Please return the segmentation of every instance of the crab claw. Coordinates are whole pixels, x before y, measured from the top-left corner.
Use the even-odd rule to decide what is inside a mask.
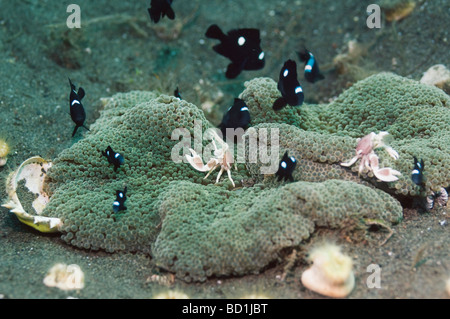
[[[393,149],[392,147],[386,146],[385,149],[391,157],[395,159],[396,161],[399,157],[399,156],[398,152]]]
[[[350,160],[348,162],[340,163],[341,166],[348,167],[352,166],[359,158],[360,157],[356,156],[354,157]]]
[[[210,166],[209,168],[208,165],[204,165],[203,161],[201,158],[193,149],[189,148],[190,152],[191,152],[192,156],[186,154],[186,158],[189,163],[190,163],[192,167],[199,171],[205,172],[210,170]]]
[[[375,176],[376,177],[380,180],[386,182],[391,182],[399,180],[397,176],[401,175],[401,172],[398,171],[391,168],[386,168],[378,169],[372,168]]]
[[[398,176],[402,173],[389,167],[380,169],[379,166],[379,160],[377,155],[375,154],[371,154],[369,158],[370,166],[375,176],[376,177],[380,180],[386,182],[392,182],[398,180]]]

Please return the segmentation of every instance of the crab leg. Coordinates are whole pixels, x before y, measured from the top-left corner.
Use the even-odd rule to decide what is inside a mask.
[[[212,167],[204,178],[205,180],[216,168],[220,165],[216,165]]]
[[[204,165],[202,160],[201,158],[193,149],[189,148],[190,152],[191,152],[192,156],[186,154],[185,156],[187,160],[191,165],[193,167],[197,170],[200,171],[204,172],[209,170],[210,168],[206,165]]]
[[[217,177],[216,182],[217,183],[218,183],[221,176],[224,170],[224,168],[222,167]]]
[[[360,157],[357,156],[353,157],[350,161],[342,163],[340,163],[341,166],[348,167],[352,166],[359,158]]]
[[[231,176],[231,171],[229,170],[227,170],[229,180],[230,180],[233,186],[234,188],[235,186],[235,184]]]

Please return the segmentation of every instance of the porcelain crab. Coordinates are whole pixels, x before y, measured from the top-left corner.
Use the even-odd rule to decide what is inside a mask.
[[[204,165],[202,158],[193,149],[189,148],[191,155],[186,155],[186,160],[190,163],[192,167],[199,171],[204,172],[208,171],[207,175],[204,178],[206,179],[214,170],[220,166],[221,169],[216,179],[216,183],[218,183],[221,176],[224,171],[227,171],[228,177],[234,188],[235,184],[231,176],[231,165],[234,161],[233,157],[229,149],[229,145],[217,135],[216,131],[212,130],[212,142],[214,149],[214,156]],[[222,147],[220,148],[217,147],[216,143]]]
[[[380,180],[386,182],[392,182],[398,180],[398,176],[402,174],[398,171],[388,167],[384,168],[379,168],[379,159],[374,150],[377,148],[384,148],[393,159],[398,159],[399,155],[393,148],[387,145],[385,141],[386,137],[389,133],[383,131],[377,134],[373,132],[359,139],[355,150],[356,154],[352,159],[344,163],[340,163],[340,166],[349,167],[356,163],[357,160],[360,159],[359,171],[360,175],[366,167],[371,172]]]

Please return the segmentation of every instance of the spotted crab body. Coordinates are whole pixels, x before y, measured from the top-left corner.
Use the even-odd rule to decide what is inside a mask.
[[[359,169],[358,171],[360,175],[366,167],[370,171],[380,180],[386,182],[392,182],[398,180],[398,176],[402,174],[400,172],[391,168],[379,168],[379,158],[373,150],[377,148],[384,148],[392,158],[397,159],[399,156],[397,152],[389,146],[387,146],[383,140],[388,134],[388,132],[381,132],[377,134],[371,131],[371,133],[358,140],[355,152],[357,153],[352,159],[347,162],[339,164],[342,166],[349,167],[356,163],[360,159]]]
[[[228,144],[219,137],[215,131],[213,131],[213,137],[212,141],[214,148],[214,157],[210,159],[206,165],[204,164],[202,159],[194,150],[190,148],[191,155],[186,155],[186,160],[190,163],[192,167],[199,171],[204,172],[208,171],[207,175],[204,178],[206,179],[214,170],[220,166],[221,169],[216,179],[216,183],[218,183],[223,172],[227,170],[228,177],[234,188],[235,184],[231,176],[231,165],[234,160],[229,148]],[[216,142],[220,144],[221,148],[217,148]]]

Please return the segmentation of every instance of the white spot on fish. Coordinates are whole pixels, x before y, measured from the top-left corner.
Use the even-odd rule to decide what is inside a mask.
[[[288,69],[285,69],[283,73],[283,77],[287,77],[287,76],[289,73]]]
[[[120,206],[120,203],[118,201],[114,201],[113,204],[113,206]]]
[[[295,92],[296,94],[302,92],[303,92],[301,87],[299,86],[295,88]]]
[[[247,107],[243,107],[239,110],[243,112],[244,111],[248,111],[248,108]]]
[[[71,104],[72,107],[74,104],[82,104],[77,100],[73,100]]]
[[[259,56],[258,57],[259,60],[263,60],[265,55],[264,52],[261,52]]]
[[[117,158],[120,156],[119,152],[118,154],[117,152],[114,157]]]
[[[297,162],[296,161],[296,160],[292,155],[290,158],[293,163]]]
[[[305,71],[311,71],[312,70],[312,66],[308,64],[306,65],[305,66]]]
[[[241,36],[242,37],[239,37],[238,41],[238,45],[241,46],[243,46],[245,44],[246,40],[245,38]]]
[[[285,161],[282,161],[280,165],[281,165],[282,168],[286,169],[287,165]]]

